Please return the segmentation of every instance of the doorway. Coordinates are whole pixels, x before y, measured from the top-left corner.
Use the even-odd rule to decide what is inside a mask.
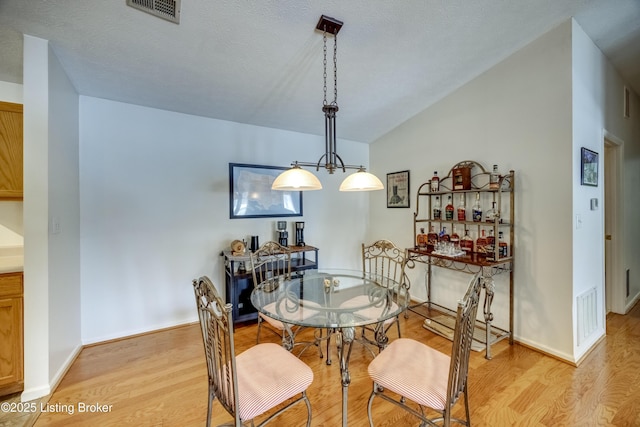
[[[605,132],[604,143],[604,169],[603,173],[604,181],[604,259],[605,303],[606,313],[613,312],[620,314],[625,314],[627,294],[622,272],[621,229],[622,223],[622,191],[621,187],[622,179],[622,155],[623,145],[621,140]]]

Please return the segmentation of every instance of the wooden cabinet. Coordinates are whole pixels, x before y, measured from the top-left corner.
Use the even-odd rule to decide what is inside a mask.
[[[251,270],[250,254],[239,256],[233,256],[230,251],[223,251],[225,266],[225,282],[226,302],[232,303],[232,314],[234,323],[257,320],[257,311],[251,302],[250,296],[254,286]],[[289,246],[292,252],[291,269],[293,274],[299,274],[305,270],[318,268],[318,248],[311,246]]]
[[[7,273],[0,275],[0,396],[18,392],[23,390],[24,386],[23,363],[23,273]]]
[[[22,200],[23,196],[23,106],[19,104],[0,102],[0,199],[15,200]]]

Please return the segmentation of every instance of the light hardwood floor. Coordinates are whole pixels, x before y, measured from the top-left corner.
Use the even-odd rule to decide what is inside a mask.
[[[480,426],[640,426],[640,303],[626,316],[608,315],[606,336],[578,368],[519,345],[510,346],[504,341],[494,346],[492,361],[485,360],[482,353],[472,352],[469,379],[469,390],[472,425]],[[174,329],[86,348],[81,353],[49,400],[49,412],[42,413],[35,426],[201,426],[205,424],[207,395],[206,370],[199,327],[191,325]],[[315,379],[308,392],[313,408],[313,426],[336,427],[341,421],[339,368],[334,348],[333,365],[327,366],[312,349],[301,358],[313,368]],[[367,426],[366,403],[372,387],[365,369],[372,357],[357,344],[351,359],[352,382],[349,392],[349,426]],[[412,313],[408,319],[401,318],[403,336],[417,339],[445,352],[450,352],[450,342],[421,328],[422,318]],[[376,426],[416,426],[417,422],[390,404],[378,399],[373,403]],[[305,414],[302,405],[285,413],[272,426],[303,426]],[[250,325],[236,328],[237,351],[255,344],[256,326]],[[223,424],[231,419],[216,402],[212,425]],[[108,412],[78,412],[80,404],[104,404]],[[0,425],[24,425],[17,421],[13,424],[5,418]],[[74,408],[73,414],[64,408]]]

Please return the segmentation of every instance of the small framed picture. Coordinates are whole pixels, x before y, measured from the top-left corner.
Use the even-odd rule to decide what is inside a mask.
[[[589,186],[598,186],[598,159],[599,155],[595,152],[583,147],[581,149],[581,184]]]
[[[387,208],[410,208],[409,170],[406,171],[396,172],[387,174]]]

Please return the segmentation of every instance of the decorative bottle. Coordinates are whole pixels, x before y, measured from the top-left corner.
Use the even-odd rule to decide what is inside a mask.
[[[457,208],[457,217],[458,221],[466,221],[466,212],[464,194],[460,194],[460,201]]]
[[[450,241],[450,236],[447,232],[447,231],[446,227],[442,227],[442,229],[439,236],[439,240],[447,242]]]
[[[425,232],[424,228],[420,228],[420,232],[417,236],[416,243],[418,248],[425,249],[426,249],[427,245],[427,236]]]
[[[445,208],[445,219],[448,221],[453,221],[454,207],[452,203],[452,197],[448,195],[448,202]]]
[[[441,218],[441,205],[439,196],[436,196],[435,199],[433,207],[433,219],[436,220],[440,220]]]
[[[460,242],[460,237],[456,230],[456,226],[454,224],[450,238],[451,243],[455,246],[453,247],[459,248]]]
[[[496,190],[500,188],[500,175],[498,169],[498,165],[494,164],[493,166],[493,170],[490,174],[489,187],[489,189]]]
[[[505,258],[509,256],[509,252],[508,245],[503,239],[503,233],[501,230],[499,233],[499,257],[501,258]]]
[[[495,238],[493,229],[489,229],[489,234],[487,237],[487,243],[486,247],[487,259],[494,260],[495,260]]]
[[[430,191],[433,192],[439,192],[439,178],[437,172],[438,171],[434,171],[434,174],[430,182]]]
[[[434,250],[436,245],[438,242],[439,238],[438,233],[435,232],[433,226],[431,226],[430,231],[427,236],[427,249],[430,250]]]
[[[478,191],[476,194],[476,199],[474,204],[472,208],[473,216],[473,221],[476,222],[480,222],[482,218],[482,209],[480,203],[480,194]]]
[[[465,229],[465,234],[462,238],[460,242],[460,246],[462,250],[468,254],[472,253],[473,251],[473,239],[469,236],[469,232],[468,229]]]
[[[485,214],[485,218],[486,222],[490,222],[492,223],[495,221],[497,213],[496,210],[496,201],[492,202],[492,206]]]
[[[481,236],[478,237],[476,241],[476,252],[477,252],[482,255],[486,255],[488,241],[485,235],[485,229],[481,230]]]

